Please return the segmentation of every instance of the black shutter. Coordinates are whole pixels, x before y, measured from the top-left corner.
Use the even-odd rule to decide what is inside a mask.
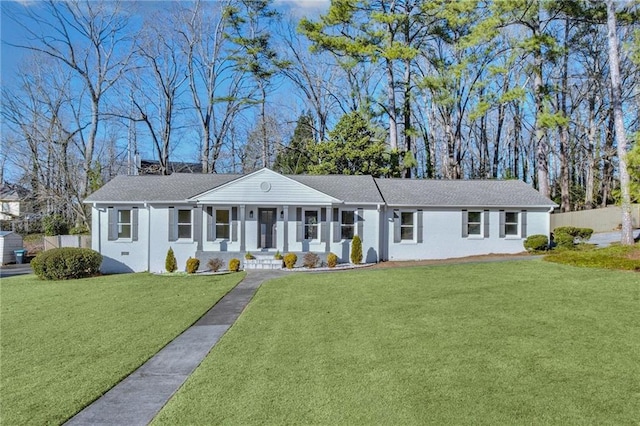
[[[339,209],[337,208],[333,208],[333,242],[340,242],[341,238],[341,231],[339,213]]]
[[[500,209],[499,214],[499,237],[503,239],[506,235],[505,222],[505,211]]]
[[[138,219],[139,211],[138,207],[133,207],[131,211],[132,231],[131,229],[132,235],[132,241],[138,241],[138,230],[139,226],[138,225],[139,221]]]
[[[418,209],[417,214],[417,243],[422,243],[423,241],[423,211]]]
[[[400,215],[400,211],[398,210],[393,210],[394,233],[394,243],[398,243],[401,242],[401,228]]]
[[[108,207],[107,212],[108,210],[108,239],[109,241],[116,240],[117,238],[117,231],[116,212],[114,208],[112,207]]]
[[[522,209],[521,214],[521,238],[526,238],[527,236],[527,211]]]
[[[361,240],[363,239],[363,235],[364,217],[363,210],[364,209],[361,208],[357,209],[357,234],[360,238]]]
[[[231,240],[233,241],[237,241],[238,237],[238,208],[236,207],[232,207],[231,212],[232,219],[231,228]]]
[[[326,218],[327,220],[326,208],[321,208],[320,213],[320,242],[324,242],[328,241],[328,231],[329,229],[327,225]]]
[[[176,241],[177,239],[177,232],[176,211],[174,207],[169,207],[168,210],[168,240],[171,241]]]
[[[296,208],[296,241],[302,241],[303,239],[303,233],[302,214],[302,209],[300,208]]]
[[[489,238],[490,234],[490,226],[489,222],[490,216],[490,211],[488,210],[484,210],[484,238]]]
[[[468,211],[466,210],[462,210],[462,237],[464,238],[468,237]]]

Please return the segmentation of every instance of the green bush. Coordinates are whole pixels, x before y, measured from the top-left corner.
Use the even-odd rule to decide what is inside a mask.
[[[288,253],[284,255],[284,263],[287,269],[293,269],[297,261],[297,255],[294,253]]]
[[[590,228],[581,228],[569,226],[564,227],[559,227],[554,229],[554,241],[557,247],[570,249],[574,247],[576,238],[582,242],[588,241],[594,231]]]
[[[171,247],[170,247],[167,253],[165,261],[165,268],[167,272],[172,273],[176,271],[177,269],[177,261],[173,251]]]
[[[249,252],[247,252],[244,257],[245,257],[246,260],[251,260],[255,259],[255,256],[253,255]]]
[[[40,253],[30,262],[35,274],[41,279],[48,280],[61,280],[83,278],[99,275],[102,261],[102,255],[94,250],[83,248],[55,248]]]
[[[274,256],[274,259],[277,260],[282,260],[283,258],[282,254],[278,251],[277,251]]]
[[[63,235],[68,234],[69,227],[68,225],[62,216],[57,214],[45,216],[42,220],[42,226],[45,236],[50,236]]]
[[[196,258],[193,258],[189,257],[186,263],[186,267],[185,269],[188,274],[192,274],[196,273],[200,265],[200,260]]]
[[[236,258],[233,258],[229,261],[228,266],[228,270],[234,272],[238,272],[240,267],[240,260]]]
[[[89,235],[90,231],[88,227],[83,225],[79,225],[70,229],[69,232],[70,235]]]
[[[211,271],[216,272],[217,272],[221,269],[224,264],[224,263],[221,259],[217,258],[213,258],[208,260],[207,265]]]
[[[312,252],[308,252],[304,254],[303,259],[303,265],[304,267],[312,269],[316,267],[320,260],[318,255]]]
[[[528,251],[542,251],[548,249],[548,238],[546,235],[538,234],[534,234],[526,238],[523,244],[525,249]]]
[[[329,253],[327,256],[327,264],[329,268],[333,268],[337,265],[338,261],[338,257],[337,255],[333,253]]]
[[[361,264],[363,255],[362,252],[362,242],[359,236],[357,235],[353,237],[351,245],[351,252],[350,259],[353,264]]]

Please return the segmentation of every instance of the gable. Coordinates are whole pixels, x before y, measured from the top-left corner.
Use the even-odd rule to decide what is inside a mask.
[[[227,183],[218,187],[192,197],[190,198],[200,203],[239,204],[294,204],[298,205],[311,204],[325,204],[340,203],[341,200],[265,168]]]

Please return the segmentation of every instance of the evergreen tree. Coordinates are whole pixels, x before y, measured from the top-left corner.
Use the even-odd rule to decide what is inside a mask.
[[[313,146],[313,156],[314,164],[308,166],[308,171],[312,174],[335,174],[358,175],[368,174],[375,176],[399,176],[400,172],[397,160],[392,151],[388,151],[384,142],[384,131],[380,127],[372,125],[368,119],[359,112],[352,112],[343,115],[334,129],[330,132],[328,141]]]
[[[315,144],[314,137],[314,121],[309,111],[299,117],[297,123],[293,136],[287,147],[285,147],[278,153],[273,166],[273,170],[286,174],[301,174],[306,172],[311,162],[310,156]]]

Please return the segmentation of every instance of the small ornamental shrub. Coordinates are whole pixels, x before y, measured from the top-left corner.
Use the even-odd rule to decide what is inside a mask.
[[[236,258],[232,258],[229,262],[228,266],[228,270],[232,272],[238,272],[240,267],[240,260]]]
[[[536,235],[531,235],[526,238],[524,242],[524,248],[528,251],[542,251],[548,249],[548,236],[540,234],[534,234]]]
[[[274,259],[277,260],[282,260],[283,258],[282,254],[278,251],[277,251],[274,256]]]
[[[45,216],[42,220],[42,225],[45,236],[50,236],[63,235],[68,234],[69,227],[62,216],[57,214]]]
[[[217,272],[223,267],[224,263],[221,259],[217,258],[213,258],[208,260],[207,265],[210,270],[214,272]]]
[[[255,259],[255,255],[254,257],[250,252],[247,252],[245,255],[245,259],[247,260],[251,260]]]
[[[308,252],[304,254],[303,259],[303,266],[304,266],[311,269],[315,268],[318,264],[320,260],[318,255],[316,253]]]
[[[362,252],[362,242],[359,236],[355,235],[352,240],[351,247],[351,252],[350,259],[353,264],[361,264],[363,255]]]
[[[294,253],[288,253],[284,255],[284,263],[287,269],[293,269],[297,261],[297,255]]]
[[[338,257],[337,255],[333,253],[329,253],[327,256],[327,265],[329,268],[333,268],[337,265],[338,261]]]
[[[189,257],[186,263],[186,269],[185,269],[187,273],[192,274],[196,273],[200,265],[200,260],[196,258],[193,258]]]
[[[167,272],[172,273],[176,271],[177,269],[177,261],[173,251],[171,247],[170,247],[167,253],[165,261],[165,268]]]
[[[572,249],[575,244],[575,236],[565,233],[554,233],[554,242],[556,247],[568,249]]]
[[[48,280],[61,280],[83,278],[99,275],[102,261],[102,255],[94,250],[83,248],[67,248],[51,249],[40,253],[30,262],[35,274],[41,279]]]
[[[79,225],[70,229],[69,232],[70,235],[90,235],[90,231],[88,227],[83,225]]]

